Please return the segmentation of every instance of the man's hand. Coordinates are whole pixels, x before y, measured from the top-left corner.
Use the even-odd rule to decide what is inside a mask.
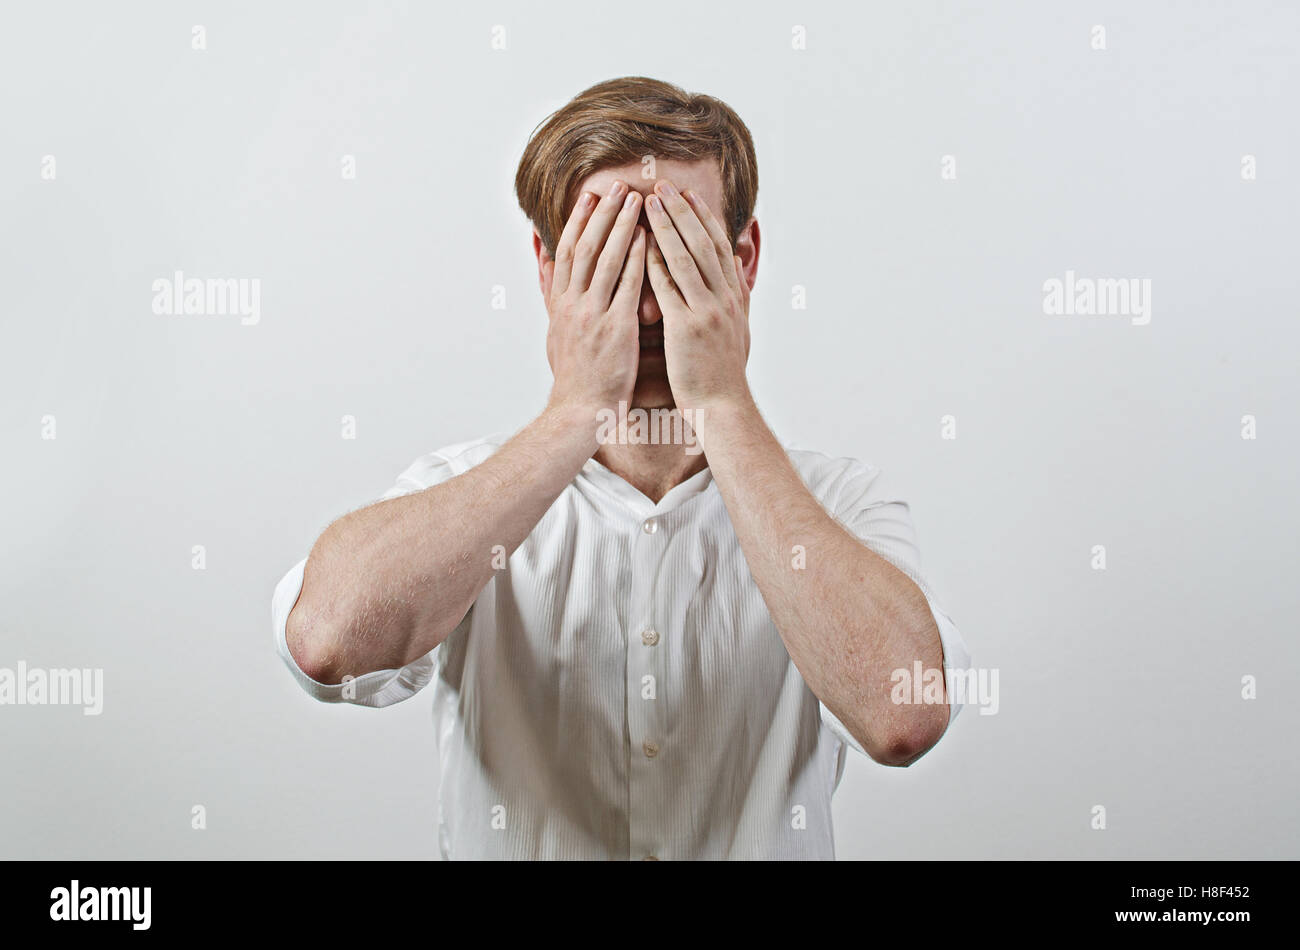
[[[749,288],[742,271],[740,258],[733,254],[726,232],[703,200],[691,191],[682,197],[668,180],[660,180],[645,205],[652,232],[645,266],[663,317],[665,356],[670,384],[678,409],[699,411],[720,403],[746,402],[751,399],[744,371],[749,349]]]
[[[545,260],[542,271],[543,290],[550,319],[546,352],[555,377],[549,405],[590,414],[594,432],[598,410],[617,407],[620,400],[630,400],[639,365],[639,326],[637,312],[644,274],[646,234],[637,223],[641,209],[641,195],[617,180],[603,199],[585,191],[579,198],[556,247],[555,260]]]

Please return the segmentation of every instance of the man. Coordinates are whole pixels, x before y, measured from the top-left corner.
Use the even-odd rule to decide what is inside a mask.
[[[385,707],[432,684],[441,783],[438,828],[444,858],[670,859],[834,857],[830,802],[850,747],[886,765],[907,766],[935,744],[956,712],[941,683],[918,704],[896,676],[970,664],[962,639],[923,582],[907,505],[881,488],[877,469],[857,461],[783,449],[759,414],[747,384],[748,306],[760,254],[756,163],[749,131],[726,104],[657,81],[631,77],[599,84],[579,95],[534,132],[520,163],[515,190],[533,227],[540,286],[550,319],[546,350],[555,381],[546,408],[515,436],[450,446],[419,458],[378,502],[333,522],[276,590],[273,608],[279,652],[304,688],[322,701]]]

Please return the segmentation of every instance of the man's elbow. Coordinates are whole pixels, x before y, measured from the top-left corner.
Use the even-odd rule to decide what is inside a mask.
[[[337,640],[331,635],[327,625],[303,607],[300,601],[291,611],[286,621],[286,645],[293,660],[304,674],[317,683],[333,685],[342,681],[343,673],[337,648]]]
[[[948,707],[944,705],[922,705],[915,708],[914,714],[891,722],[888,728],[863,746],[874,761],[892,767],[908,767],[936,745],[946,729],[948,722]]]

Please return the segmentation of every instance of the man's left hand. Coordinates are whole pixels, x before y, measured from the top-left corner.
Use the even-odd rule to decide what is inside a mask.
[[[646,215],[653,231],[646,258],[646,272],[663,316],[665,357],[670,384],[678,409],[700,411],[720,403],[751,401],[745,371],[749,348],[749,288],[739,257],[734,254],[727,233],[702,198],[688,190],[683,197],[667,179],[657,182],[654,194],[646,199]]]

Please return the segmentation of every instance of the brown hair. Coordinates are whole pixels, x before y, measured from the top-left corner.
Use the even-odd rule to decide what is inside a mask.
[[[641,162],[646,155],[688,161],[715,158],[723,185],[724,221],[733,245],[753,214],[757,193],[757,163],[751,134],[737,114],[722,101],[707,95],[689,93],[669,83],[644,77],[628,77],[602,82],[580,93],[536,127],[519,161],[514,188],[521,208],[536,227],[548,254],[552,256],[575,199],[578,185],[590,175],[606,168]]]

